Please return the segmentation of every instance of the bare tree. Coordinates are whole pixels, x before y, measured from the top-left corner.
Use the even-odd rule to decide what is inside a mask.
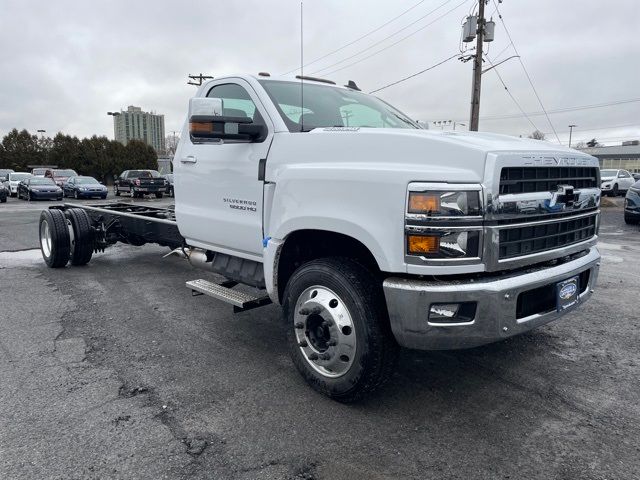
[[[179,135],[174,134],[166,136],[165,142],[166,150],[166,154],[170,155],[174,155],[178,144],[180,139]]]
[[[578,149],[582,149],[587,147],[587,146],[586,142],[582,141],[581,141],[577,143],[574,148]]]
[[[538,130],[536,130],[529,135],[529,138],[539,140],[545,140],[545,138],[546,138],[544,133]]]
[[[585,143],[589,147],[597,147],[602,145],[594,138],[593,139]]]

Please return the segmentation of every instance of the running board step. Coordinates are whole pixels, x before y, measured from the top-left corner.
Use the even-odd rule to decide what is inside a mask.
[[[202,279],[191,280],[186,282],[186,287],[190,289],[193,295],[198,295],[203,294],[217,299],[234,306],[234,313],[245,311],[272,303],[268,295],[256,296],[235,290],[232,287],[238,284],[232,281],[223,282],[222,284],[215,283]]]

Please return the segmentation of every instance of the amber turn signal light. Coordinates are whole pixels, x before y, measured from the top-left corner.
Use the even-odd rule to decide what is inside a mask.
[[[214,129],[213,127],[213,123],[199,122],[190,122],[190,132],[193,133],[213,133]]]
[[[409,213],[422,213],[426,214],[432,212],[438,212],[440,209],[440,196],[438,195],[415,192],[411,192],[409,196]]]
[[[407,237],[408,252],[411,254],[431,254],[439,252],[439,247],[440,241],[438,236],[409,235]]]

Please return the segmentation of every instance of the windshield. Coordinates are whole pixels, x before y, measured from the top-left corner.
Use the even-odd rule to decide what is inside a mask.
[[[616,176],[618,171],[616,170],[601,170],[601,177],[612,177]]]
[[[34,178],[30,179],[29,184],[32,185],[55,185],[54,181],[52,179],[48,178],[44,178],[36,177],[38,178]]]
[[[12,181],[21,181],[27,178],[33,176],[29,173],[10,173],[9,176],[9,180]]]
[[[76,184],[95,184],[99,183],[97,180],[92,177],[78,177],[74,180]]]
[[[419,129],[418,125],[402,113],[376,97],[353,90],[315,84],[305,83],[302,93],[300,82],[288,82],[268,80],[261,80],[260,82],[277,108],[290,132],[306,132],[319,127],[354,127]],[[304,104],[302,105],[301,93],[304,94]]]
[[[160,176],[158,172],[157,171],[147,170],[132,170],[134,171],[130,171],[129,176],[131,178],[156,178]]]
[[[53,172],[53,176],[56,177],[68,177],[75,176],[78,174],[73,170],[68,169],[70,170],[54,170]]]

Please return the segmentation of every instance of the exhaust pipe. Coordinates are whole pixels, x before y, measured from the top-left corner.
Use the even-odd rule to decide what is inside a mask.
[[[197,248],[177,248],[162,257],[165,258],[174,255],[187,260],[193,267],[197,268],[210,270],[212,265],[212,261],[207,258],[207,254],[205,250]]]

